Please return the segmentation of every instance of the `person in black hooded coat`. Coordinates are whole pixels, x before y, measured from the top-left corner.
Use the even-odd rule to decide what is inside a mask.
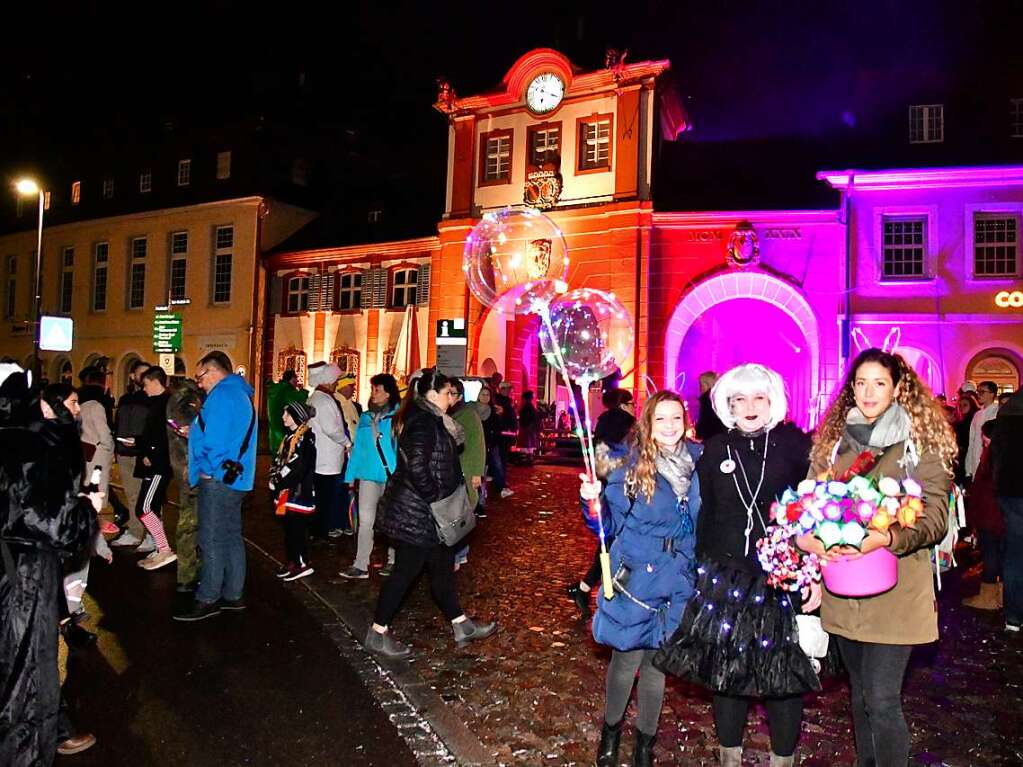
[[[58,628],[63,598],[62,559],[82,551],[97,532],[96,506],[102,503],[100,494],[92,497],[79,494],[80,465],[75,466],[74,451],[80,451],[74,417],[58,399],[48,404],[47,413],[29,391],[27,378],[23,372],[0,371],[0,516],[0,544],[4,565],[0,575],[0,764],[18,767],[50,764],[55,758],[58,742],[70,737],[69,726],[61,711],[58,659]]]

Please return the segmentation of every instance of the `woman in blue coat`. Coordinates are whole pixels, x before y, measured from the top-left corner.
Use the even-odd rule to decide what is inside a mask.
[[[609,474],[606,487],[583,480],[581,492],[584,501],[600,497],[606,535],[615,537],[610,554],[615,593],[610,601],[600,594],[592,629],[595,640],[613,649],[607,677],[607,698],[597,762],[598,767],[617,765],[622,722],[638,671],[636,738],[633,765],[649,766],[664,694],[665,676],[651,664],[654,654],[676,629],[695,583],[695,529],[701,499],[695,467],[700,448],[684,439],[688,425],[683,400],[674,392],[660,391],[647,400],[634,431],[633,443],[624,463]]]
[[[401,398],[395,378],[388,374],[377,374],[370,379],[371,391],[368,410],[362,413],[357,425],[352,452],[346,470],[345,481],[351,483],[358,481],[358,510],[359,518],[357,552],[352,566],[338,573],[341,578],[359,580],[368,579],[370,557],[374,542],[374,529],[378,503],[387,481],[397,466],[396,443],[392,427],[392,419],[399,406]],[[394,549],[388,549],[388,568],[394,563]]]

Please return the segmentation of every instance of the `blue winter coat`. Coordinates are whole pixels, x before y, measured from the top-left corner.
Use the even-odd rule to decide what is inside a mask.
[[[610,552],[612,576],[625,569],[629,570],[625,588],[632,597],[617,590],[612,600],[606,600],[600,590],[597,600],[597,611],[593,623],[593,636],[596,641],[622,651],[659,648],[677,629],[687,602],[695,589],[695,532],[700,506],[699,479],[694,469],[687,499],[680,504],[666,479],[657,474],[654,494],[649,504],[642,493],[634,501],[625,493],[625,477],[628,466],[621,466],[609,475],[602,497],[607,537],[615,536]],[[686,443],[695,463],[703,449],[698,445]]]
[[[220,381],[209,394],[199,414],[191,425],[189,433],[189,482],[193,487],[198,485],[201,475],[211,476],[219,481],[224,477],[223,461],[228,460],[240,462],[245,470],[230,488],[240,491],[252,490],[254,476],[258,423],[254,424],[246,451],[239,458],[239,453],[254,412],[252,401],[253,389],[245,380],[236,374],[231,374]]]
[[[345,481],[366,480],[385,484],[388,477],[381,460],[380,453],[377,449],[373,421],[374,412],[367,410],[361,414],[353,440],[354,443],[345,474]],[[382,415],[376,425],[380,436],[379,443],[387,463],[388,470],[393,473],[397,465],[396,444],[392,429],[392,419],[398,407],[394,407]]]

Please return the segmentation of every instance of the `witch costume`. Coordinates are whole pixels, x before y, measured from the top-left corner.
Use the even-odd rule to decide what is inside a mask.
[[[4,557],[0,579],[0,764],[22,767],[52,763],[60,737],[67,737],[67,725],[60,721],[60,686],[58,664],[58,630],[63,596],[62,559],[81,551],[92,539],[97,530],[96,513],[89,499],[79,494],[79,478],[69,459],[71,444],[77,446],[78,435],[72,415],[58,403],[55,420],[43,420],[37,401],[30,401],[26,377],[20,372],[9,375],[0,387],[0,548]]]

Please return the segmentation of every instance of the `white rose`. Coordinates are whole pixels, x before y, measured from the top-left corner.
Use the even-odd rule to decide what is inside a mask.
[[[796,486],[797,494],[801,496],[811,494],[813,493],[816,487],[816,482],[812,479],[805,479]]]
[[[900,495],[901,490],[899,482],[895,479],[890,477],[883,477],[878,484],[878,490],[886,496],[892,497]]]
[[[837,481],[832,481],[827,483],[827,491],[830,496],[840,498],[845,497],[848,491],[848,487],[845,483]]]

